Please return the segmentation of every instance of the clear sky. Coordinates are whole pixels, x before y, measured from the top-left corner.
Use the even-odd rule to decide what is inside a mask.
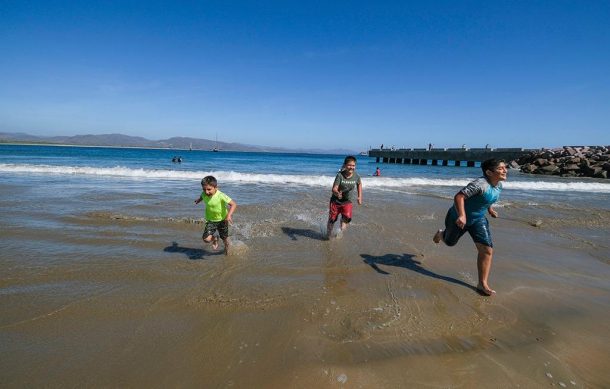
[[[365,151],[370,146],[454,147],[464,144],[471,147],[551,147],[572,144],[610,144],[610,1],[577,0],[479,1],[337,1],[230,1],[52,1],[0,0],[0,131],[48,135],[120,133],[160,140],[175,135],[234,142],[295,148],[346,148]]]

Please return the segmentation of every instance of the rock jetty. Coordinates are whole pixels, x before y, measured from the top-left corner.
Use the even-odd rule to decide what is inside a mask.
[[[520,169],[522,173],[552,175],[557,175],[565,177],[583,177],[606,178],[610,177],[610,146],[565,146],[561,148],[551,149],[543,149],[523,156],[510,162],[511,167]]]

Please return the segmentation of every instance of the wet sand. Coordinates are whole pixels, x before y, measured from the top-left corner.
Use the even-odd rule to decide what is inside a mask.
[[[45,386],[256,387],[366,387],[610,387],[607,369],[610,364],[610,262],[607,244],[609,213],[599,209],[596,218],[582,217],[582,211],[567,209],[537,213],[522,205],[500,207],[500,219],[490,221],[496,249],[490,284],[499,293],[491,298],[477,295],[475,248],[468,235],[453,249],[432,243],[432,235],[442,224],[449,199],[397,194],[390,202],[386,194],[367,192],[364,206],[356,208],[353,225],[339,238],[328,242],[323,239],[327,200],[325,191],[298,194],[272,205],[245,204],[239,207],[232,230],[233,248],[228,257],[201,245],[199,215],[188,207],[173,209],[171,199],[150,197],[144,203],[135,195],[110,191],[68,199],[59,195],[43,203],[30,188],[5,187],[0,190],[1,221],[0,288],[0,379],[3,387]],[[26,196],[10,196],[21,191]]]

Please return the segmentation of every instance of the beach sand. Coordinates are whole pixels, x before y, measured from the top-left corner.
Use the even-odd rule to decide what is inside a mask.
[[[499,207],[500,219],[490,220],[496,250],[490,281],[498,295],[485,298],[476,293],[476,250],[467,235],[453,248],[433,244],[432,235],[442,224],[450,199],[412,195],[365,192],[365,205],[355,208],[353,225],[337,239],[323,240],[328,198],[326,190],[297,193],[273,204],[242,204],[235,213],[231,255],[225,256],[200,243],[202,209],[191,207],[192,199],[185,195],[177,209],[173,201],[110,190],[86,194],[77,199],[61,196],[40,198],[31,187],[3,186],[0,190],[2,232],[0,262],[0,381],[3,387],[49,386],[226,387],[302,388],[323,387],[397,388],[402,387],[610,387],[610,342],[610,262],[607,244],[609,211],[600,209],[594,219],[569,209],[536,213],[523,206]]]

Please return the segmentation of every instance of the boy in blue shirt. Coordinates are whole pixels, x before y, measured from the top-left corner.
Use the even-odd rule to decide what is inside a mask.
[[[488,286],[488,280],[492,263],[493,245],[488,221],[485,215],[486,211],[493,218],[498,217],[498,213],[491,207],[498,199],[502,189],[502,181],[506,180],[508,170],[503,160],[490,159],[483,162],[481,166],[484,176],[471,182],[454,196],[454,205],[448,210],[445,220],[445,230],[438,230],[432,239],[436,244],[442,241],[449,246],[454,246],[465,232],[469,233],[477,248],[478,254],[477,258],[478,280],[477,289],[481,294],[489,296],[496,292]]]
[[[205,243],[212,243],[212,249],[218,249],[218,237],[214,234],[217,231],[224,244],[224,254],[228,255],[229,244],[228,235],[228,226],[232,221],[232,215],[236,209],[237,205],[235,201],[218,189],[217,181],[215,177],[211,176],[207,176],[202,179],[201,184],[203,190],[199,198],[195,200],[195,204],[199,204],[202,200],[206,205],[205,214],[206,224],[202,238]]]

